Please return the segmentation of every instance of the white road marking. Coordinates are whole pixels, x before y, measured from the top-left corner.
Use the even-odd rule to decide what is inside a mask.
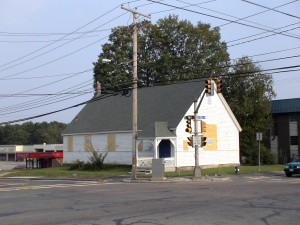
[[[84,182],[79,182],[67,184],[62,184],[36,185],[32,186],[30,185],[26,186],[10,187],[0,187],[0,192],[14,191],[23,190],[35,190],[42,189],[61,188],[77,187],[94,186],[100,186],[109,184],[113,184],[111,183],[105,183],[90,181],[82,181]],[[16,184],[19,185],[21,184]],[[12,185],[11,183],[10,185]]]

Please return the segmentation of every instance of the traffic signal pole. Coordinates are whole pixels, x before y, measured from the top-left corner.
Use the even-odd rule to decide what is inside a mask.
[[[193,147],[195,147],[195,164],[193,176],[195,178],[200,178],[201,176],[201,169],[199,163],[199,145],[197,144]],[[198,125],[199,125],[198,121],[197,117],[198,119],[197,100],[195,100],[194,103],[194,127],[195,131],[194,132],[194,136],[197,138],[199,136],[198,131],[199,133],[199,129]],[[200,103],[199,106],[201,103],[200,101]],[[204,94],[203,95],[204,97]]]
[[[201,177],[201,168],[199,164],[199,143],[201,147],[205,146],[207,142],[207,136],[204,136],[203,133],[206,132],[206,124],[205,122],[200,120],[198,116],[199,109],[203,100],[205,95],[211,95],[215,92],[213,88],[212,90],[213,80],[216,86],[216,91],[217,93],[221,93],[222,89],[222,80],[215,78],[216,79],[212,79],[206,80],[205,91],[201,97],[199,103],[195,99],[194,104],[194,130],[195,128],[194,136],[194,140],[197,140],[197,144],[194,144],[195,152],[195,164],[193,178],[196,179]],[[201,121],[201,135],[199,135],[199,121]],[[205,126],[205,131],[204,129]]]
[[[194,101],[194,127],[195,131],[194,134],[195,138],[199,138],[199,127],[198,112],[201,104],[204,98],[205,94],[204,92],[200,100],[198,104],[197,105],[197,100]],[[194,146],[195,148],[195,165],[193,174],[193,178],[196,179],[201,177],[201,168],[199,162],[199,146],[198,144]]]

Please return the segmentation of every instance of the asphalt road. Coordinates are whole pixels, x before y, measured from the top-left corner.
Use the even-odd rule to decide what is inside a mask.
[[[0,179],[0,225],[7,225],[103,225],[203,225],[281,225],[285,224],[296,225],[300,224],[300,176],[295,176],[288,178],[282,175],[257,175],[231,176],[229,180],[197,182],[183,180],[179,182],[147,182],[129,183],[118,181],[91,181],[47,180],[5,179]]]

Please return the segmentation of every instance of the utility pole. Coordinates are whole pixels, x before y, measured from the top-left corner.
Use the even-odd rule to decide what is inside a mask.
[[[150,15],[146,15],[138,12],[135,10],[126,8],[122,6],[121,7],[121,8],[132,13],[133,15],[133,67],[133,91],[132,95],[133,101],[133,114],[132,135],[132,147],[133,145],[132,154],[132,180],[136,180],[137,178],[137,120],[138,116],[137,89],[138,78],[137,73],[137,25],[137,19],[140,15],[151,19]]]

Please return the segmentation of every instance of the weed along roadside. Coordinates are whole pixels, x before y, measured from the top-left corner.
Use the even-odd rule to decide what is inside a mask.
[[[130,176],[131,166],[125,165],[114,165],[104,164],[102,169],[95,170],[95,169],[84,170],[82,169],[77,169],[71,170],[71,165],[64,165],[60,167],[56,167],[40,169],[20,170],[1,171],[0,174],[1,177],[34,177],[53,178],[68,179],[66,178],[87,179],[97,179],[120,178],[129,178]],[[235,167],[225,167],[223,168],[218,168],[202,169],[202,173],[203,177],[208,176],[218,176],[235,175]],[[193,176],[193,172],[192,170],[186,171],[166,172],[165,174],[166,178],[189,178]],[[261,173],[267,173],[278,172],[282,173],[283,169],[283,165],[266,165],[261,167]],[[239,174],[249,174],[258,173],[258,166],[239,166]],[[138,174],[138,178],[150,179],[152,175],[150,174]]]

